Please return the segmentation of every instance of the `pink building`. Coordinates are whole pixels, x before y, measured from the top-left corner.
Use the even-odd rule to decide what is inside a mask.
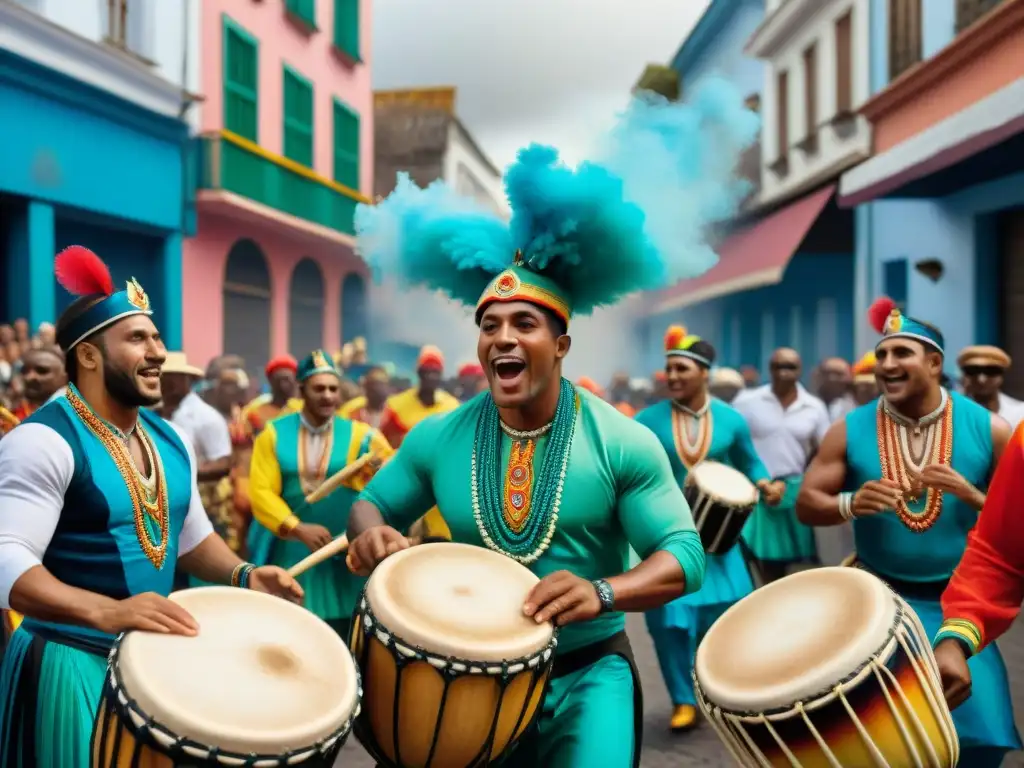
[[[373,179],[373,105],[370,74],[370,0],[205,0],[199,6],[202,93],[200,179],[196,200],[197,234],[183,246],[183,343],[190,360],[202,366],[219,353],[240,353],[255,374],[272,355],[289,352],[299,358],[318,346],[336,351],[343,341],[365,334],[366,267],[353,251],[353,213],[357,202],[367,202]]]

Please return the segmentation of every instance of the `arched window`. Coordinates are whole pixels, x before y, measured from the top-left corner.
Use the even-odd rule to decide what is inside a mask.
[[[298,359],[323,346],[324,286],[323,276],[319,266],[313,259],[305,258],[297,264],[292,274],[289,301],[289,352]]]
[[[259,245],[252,240],[242,239],[233,244],[228,256],[223,286],[223,353],[236,354],[244,358],[248,374],[258,379],[270,357],[271,341],[271,279],[266,259]]]
[[[356,273],[350,273],[343,279],[341,294],[341,337],[344,342],[349,342],[358,337],[366,338],[368,331],[368,306],[365,281],[362,276]]]

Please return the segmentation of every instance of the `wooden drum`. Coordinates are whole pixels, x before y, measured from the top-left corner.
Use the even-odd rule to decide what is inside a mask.
[[[800,572],[761,588],[726,611],[706,635],[697,651],[694,674],[699,705],[737,762],[743,766],[799,766],[803,768],[952,768],[959,758],[959,744],[927,636],[914,610],[879,579],[862,570],[834,567]]]
[[[705,549],[710,554],[726,554],[738,540],[744,525],[757,504],[759,496],[757,488],[739,471],[729,466],[717,462],[705,461],[689,470],[683,489],[684,495],[691,509],[694,521]]]
[[[107,678],[92,737],[92,768],[152,768],[232,766],[332,766],[360,709],[360,680],[348,647],[326,623],[302,608],[266,594],[227,587],[203,587],[174,593],[170,597],[195,616],[201,628],[196,638],[134,631],[121,635],[111,651]]]
[[[356,735],[379,764],[395,768],[465,768],[486,765],[511,748],[538,716],[553,659],[556,637],[551,623],[539,624],[523,615],[522,606],[538,578],[524,566],[488,549],[461,544],[435,543],[409,548],[385,559],[371,575],[354,617],[351,645],[363,675],[365,694],[362,713],[356,723]]]

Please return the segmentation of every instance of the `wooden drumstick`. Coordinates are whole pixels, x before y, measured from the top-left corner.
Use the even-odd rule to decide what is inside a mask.
[[[349,542],[346,535],[342,535],[306,557],[287,571],[290,576],[295,578],[324,561],[347,550]]]
[[[381,461],[374,453],[368,453],[340,470],[329,478],[305,498],[306,503],[311,504],[318,502],[343,485],[369,465],[376,464],[375,469],[379,469]]]

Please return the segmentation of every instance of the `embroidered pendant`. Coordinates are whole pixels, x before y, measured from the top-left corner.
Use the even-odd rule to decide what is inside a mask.
[[[506,525],[516,533],[521,533],[530,513],[532,489],[534,480],[533,463],[536,445],[535,441],[513,442],[505,479],[505,494],[504,517]]]
[[[887,413],[880,398],[877,408],[876,431],[882,477],[898,484],[904,491],[895,511],[898,517],[907,528],[917,533],[922,533],[933,526],[941,514],[943,503],[943,492],[932,488],[923,489],[907,469],[910,462],[901,439],[901,425]],[[931,451],[927,452],[923,460],[922,467],[931,464],[950,466],[952,454],[952,397],[947,402],[939,421],[933,428],[939,431],[932,441]],[[923,504],[918,503],[922,492],[924,496]]]
[[[671,410],[672,414],[672,429],[675,446],[678,458],[686,469],[691,469],[705,459],[710,448],[713,431],[712,411],[709,407],[697,420],[698,426],[696,437],[691,441],[685,415],[678,407],[673,406]]]

